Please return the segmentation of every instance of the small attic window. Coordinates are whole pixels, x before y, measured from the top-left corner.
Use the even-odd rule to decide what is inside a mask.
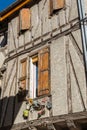
[[[30,13],[30,9],[28,8],[24,8],[20,10],[19,18],[20,32],[25,31],[29,29],[30,29],[31,24],[30,23],[31,14]]]
[[[49,0],[49,14],[50,16],[54,14],[52,13],[56,13],[54,12],[61,10],[59,9],[63,9],[65,4],[65,0]]]
[[[7,44],[7,33],[5,33],[3,34],[5,35],[1,36],[0,41],[0,48],[5,47]]]

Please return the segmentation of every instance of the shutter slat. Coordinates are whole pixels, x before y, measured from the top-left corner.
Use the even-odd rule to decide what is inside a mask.
[[[41,92],[43,93],[41,94],[48,94],[49,91],[46,91],[50,89],[48,89],[49,85],[48,81],[49,81],[48,77],[49,77],[48,71],[45,71],[41,73],[42,79],[42,86],[43,90],[46,90]]]
[[[39,52],[38,60],[39,74],[38,88],[38,94],[39,96],[42,95],[48,94],[50,90],[49,87],[49,49],[47,48],[44,49]]]
[[[20,12],[20,31],[26,30],[30,28],[30,16],[31,18],[30,10],[27,8],[23,8]]]

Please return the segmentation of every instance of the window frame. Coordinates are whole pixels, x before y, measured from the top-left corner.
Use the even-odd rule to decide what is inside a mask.
[[[42,97],[49,95],[50,95],[51,89],[50,88],[50,49],[48,45],[47,47],[43,47],[45,48],[39,49],[41,50],[31,56],[30,57],[30,82],[29,81],[30,91],[29,92],[30,98],[36,99]],[[40,60],[39,62],[40,55],[40,51],[45,49],[46,48],[49,50],[48,54],[49,53],[48,61],[49,63],[48,62],[49,66],[48,64],[49,67],[48,71],[49,69],[48,74],[48,85],[49,91],[47,94],[46,92],[43,94],[39,95],[39,84],[38,87],[38,94],[35,98],[35,96],[32,96],[32,91],[33,91],[32,87],[31,83],[32,84],[31,82],[34,82],[31,80],[32,70],[31,72],[32,69],[31,68],[32,58],[36,56],[37,54],[38,58],[38,85],[39,83],[39,74],[40,74],[39,70],[40,72],[39,68],[40,70],[39,66],[40,62],[39,64]],[[42,54],[44,54],[43,52]],[[44,88],[44,90],[45,90],[45,89]]]

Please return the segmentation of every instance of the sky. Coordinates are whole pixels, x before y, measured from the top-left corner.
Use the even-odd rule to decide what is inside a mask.
[[[17,0],[0,0],[0,12],[4,10],[5,9],[14,2]]]

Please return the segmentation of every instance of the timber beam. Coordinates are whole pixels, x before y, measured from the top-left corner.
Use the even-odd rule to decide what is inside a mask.
[[[57,129],[53,123],[49,123],[51,124],[47,124],[47,130],[61,130],[63,129],[59,126],[57,126]]]
[[[47,124],[47,129],[50,130],[56,130],[54,125],[51,123],[49,124]]]
[[[6,59],[5,59],[4,63],[6,63],[11,60],[15,58],[24,54],[29,53],[37,48],[43,47],[42,46],[47,44],[48,45],[54,40],[58,38],[66,35],[72,32],[73,31],[75,31],[80,28],[79,25],[79,23],[78,23],[74,25],[70,28],[65,31],[62,32],[53,36],[51,36],[53,32],[48,32],[48,33],[44,35],[39,38],[40,40],[41,38],[41,42],[35,45],[34,42],[38,40],[38,39],[34,39],[34,40],[25,44],[26,49],[24,49],[24,46],[22,46],[11,51],[6,55]],[[50,35],[50,38],[49,38],[45,40],[43,40],[43,36],[44,37],[48,35]],[[32,46],[28,48],[28,47],[26,46],[30,44],[34,44]],[[64,27],[60,27],[60,31],[62,28]],[[19,51],[20,50],[22,51]]]
[[[65,124],[67,120],[69,120],[77,122],[79,121],[80,124],[82,120],[82,123],[84,119],[86,122],[87,118],[87,112],[79,112],[77,113],[64,115],[58,116],[54,116],[41,119],[37,119],[32,121],[28,121],[24,123],[18,124],[13,125],[11,130],[16,130],[14,129],[19,130],[23,128],[35,127],[44,126],[44,124],[48,124],[46,125],[53,123],[53,124],[57,123],[59,125],[63,122],[64,123],[65,121]],[[78,130],[79,129],[75,129],[75,124],[72,123],[72,125],[74,128],[74,130]]]

